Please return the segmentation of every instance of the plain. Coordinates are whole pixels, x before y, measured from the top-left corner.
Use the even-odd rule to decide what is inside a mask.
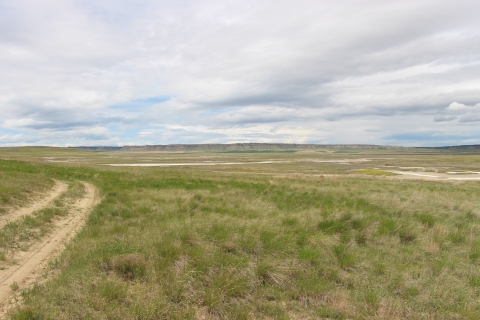
[[[55,148],[13,148],[0,150],[0,187],[2,191],[0,207],[5,212],[34,201],[53,184],[53,179],[69,183],[73,194],[80,181],[89,182],[99,188],[102,200],[91,213],[85,226],[60,257],[51,263],[49,280],[22,292],[23,304],[9,314],[14,319],[407,319],[480,319],[480,181],[423,180],[391,173],[395,170],[465,174],[479,171],[480,157],[478,153],[405,149],[381,150],[321,150],[278,152],[94,152]],[[112,167],[107,164],[174,164],[178,166]],[[13,245],[5,244],[2,253],[7,258]],[[183,163],[202,163],[206,165],[178,165]]]

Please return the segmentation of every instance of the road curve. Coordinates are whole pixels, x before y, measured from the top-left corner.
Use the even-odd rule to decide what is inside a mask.
[[[15,220],[23,216],[28,215],[43,208],[47,206],[56,198],[62,194],[67,190],[68,186],[66,183],[56,180],[54,180],[55,184],[52,190],[48,192],[46,196],[42,199],[33,203],[29,206],[19,209],[11,213],[4,215],[0,215],[0,228],[10,221]]]
[[[98,191],[96,187],[83,181],[86,191],[85,196],[74,204],[69,215],[57,222],[54,231],[42,239],[19,257],[17,259],[18,264],[11,266],[4,270],[0,270],[0,303],[3,307],[0,313],[1,318],[9,308],[9,304],[12,294],[12,285],[15,283],[21,289],[25,288],[35,282],[35,278],[39,277],[43,266],[54,256],[60,253],[64,248],[64,244],[80,230],[84,223],[86,218],[92,209],[97,203],[98,195]]]

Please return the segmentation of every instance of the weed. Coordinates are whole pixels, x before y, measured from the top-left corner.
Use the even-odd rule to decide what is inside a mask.
[[[13,291],[17,291],[19,288],[19,286],[17,282],[14,282],[10,285],[10,289]]]

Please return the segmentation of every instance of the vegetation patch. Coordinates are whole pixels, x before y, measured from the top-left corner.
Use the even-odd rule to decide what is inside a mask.
[[[50,178],[66,181],[84,180],[93,183],[100,189],[102,201],[92,212],[84,228],[53,266],[59,275],[43,285],[24,292],[24,306],[10,314],[13,319],[199,319],[371,319],[375,318],[408,319],[480,319],[480,243],[480,184],[476,182],[453,182],[381,179],[362,179],[336,173],[347,172],[341,165],[318,162],[310,166],[304,159],[305,151],[293,155],[249,154],[251,161],[261,161],[271,157],[278,159],[300,159],[296,162],[269,166],[253,165],[224,168],[210,167],[120,168],[83,164],[46,163],[31,165]],[[446,157],[429,156],[415,157],[398,155],[388,160],[389,165],[412,167],[435,163],[447,167],[467,167],[480,164],[480,157],[450,155]],[[62,200],[40,216],[25,218],[20,229],[11,225],[10,235],[16,244],[31,236],[62,212]],[[209,153],[163,154],[159,156],[181,162],[199,156],[213,156]],[[89,154],[92,163],[108,161],[109,153]],[[334,159],[335,154],[312,152],[307,156]],[[25,173],[32,167],[18,163],[15,170]],[[72,199],[81,194],[73,183],[70,192]],[[226,161],[234,160],[239,154],[224,154]],[[329,174],[320,177],[317,170],[319,165]]]
[[[34,164],[29,164],[10,161],[0,161],[0,215],[5,214],[19,207],[24,207],[39,197],[43,193],[52,188],[54,184],[53,180],[46,176],[43,172],[42,168]]]
[[[397,174],[391,173],[393,172],[383,170],[375,169],[362,169],[357,171],[363,174],[369,175],[386,176],[392,176]]]

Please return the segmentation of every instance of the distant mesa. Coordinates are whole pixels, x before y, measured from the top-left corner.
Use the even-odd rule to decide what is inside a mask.
[[[431,147],[429,148],[438,149],[449,149],[466,150],[480,150],[480,145],[476,144],[478,145],[467,145],[449,146],[435,147]]]
[[[365,144],[299,144],[277,143],[236,143],[232,144],[180,144],[158,145],[144,145],[122,146],[87,146],[69,147],[78,149],[96,151],[183,151],[234,151],[263,150],[294,150],[317,149],[362,149],[366,150],[381,149],[406,149],[406,147],[398,146],[389,146]],[[438,147],[413,147],[413,149],[460,150],[468,151],[475,150],[480,150],[480,144],[475,145],[442,146]]]
[[[121,147],[107,146],[88,146],[72,147],[77,149],[97,151],[202,151],[215,150],[222,151],[245,150],[294,150],[317,149],[392,149],[401,148],[401,147],[359,144],[296,144],[274,143],[237,143],[233,144],[181,144],[159,145],[126,146]]]

